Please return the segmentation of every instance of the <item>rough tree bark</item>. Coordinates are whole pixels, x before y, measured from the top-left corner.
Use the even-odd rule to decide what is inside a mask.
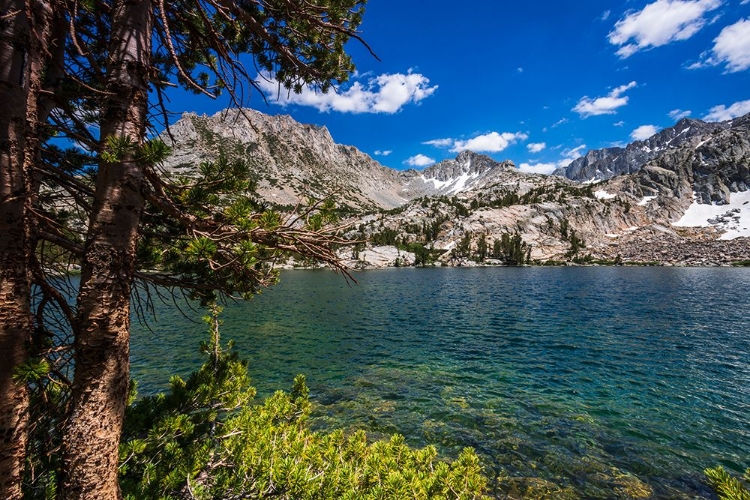
[[[34,163],[38,152],[40,119],[38,105],[43,82],[44,69],[49,59],[50,27],[53,15],[51,5],[45,1],[3,0],[0,4],[3,18],[0,22],[0,153],[0,498],[16,499],[22,496],[21,485],[27,441],[29,393],[24,382],[14,380],[13,376],[19,365],[29,358],[33,323],[30,300],[32,279],[29,266],[35,246],[33,211],[34,187],[33,177]]]
[[[33,322],[30,310],[30,277],[26,263],[28,236],[26,225],[26,177],[23,171],[23,163],[28,72],[27,62],[30,34],[30,29],[23,0],[3,0],[1,13],[10,16],[3,21],[0,37],[0,100],[2,107],[0,114],[0,498],[21,499],[21,485],[27,436],[29,394],[25,384],[13,381],[13,372],[27,358]]]
[[[112,499],[121,497],[117,477],[118,449],[129,385],[129,320],[131,284],[133,280],[138,226],[144,203],[142,192],[144,178],[131,149],[112,163],[101,162],[97,176],[94,201],[85,248],[76,320],[75,371],[71,400],[71,411],[63,440],[63,463],[58,498]],[[141,144],[145,135],[151,50],[152,6],[150,0],[119,0],[113,7],[112,37],[107,67],[107,92],[101,118],[101,137],[128,141],[135,146]]]

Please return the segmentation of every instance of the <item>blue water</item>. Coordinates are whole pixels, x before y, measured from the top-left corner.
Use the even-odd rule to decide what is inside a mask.
[[[466,445],[477,449],[499,495],[559,498],[712,498],[702,476],[703,468],[720,464],[736,472],[750,466],[750,270],[719,268],[453,268],[370,271],[357,274],[358,286],[350,286],[339,276],[327,271],[283,272],[281,283],[248,303],[232,304],[225,309],[222,337],[235,340],[237,349],[250,363],[250,373],[261,396],[289,386],[296,373],[306,374],[316,408],[313,423],[318,428],[366,429],[374,439],[399,431],[413,445],[435,444],[446,457],[454,456]],[[143,394],[164,389],[171,373],[187,374],[201,363],[196,345],[206,337],[204,326],[187,320],[167,306],[159,308],[155,332],[135,328],[132,345],[133,374]]]

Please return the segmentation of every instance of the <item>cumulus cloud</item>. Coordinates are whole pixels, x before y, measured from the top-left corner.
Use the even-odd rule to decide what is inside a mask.
[[[527,139],[528,135],[522,132],[512,133],[506,132],[502,134],[494,131],[489,133],[478,136],[468,140],[455,140],[450,150],[454,152],[459,152],[469,150],[476,152],[499,152],[504,150],[510,145]]]
[[[705,121],[714,122],[730,120],[743,115],[750,113],[750,100],[746,100],[733,103],[733,104],[728,107],[724,105],[719,105],[711,108],[708,114],[703,118]]]
[[[523,172],[548,175],[558,168],[565,168],[574,160],[582,156],[582,152],[586,150],[586,144],[582,144],[574,148],[568,148],[563,150],[560,155],[560,160],[553,162],[539,162],[533,161],[521,163],[519,166],[519,170]]]
[[[608,39],[611,44],[619,46],[617,53],[623,59],[628,57],[641,50],[662,46],[675,41],[685,40],[691,37],[711,21],[706,18],[706,14],[722,6],[723,0],[658,0],[647,5],[641,11],[629,11],[623,18],[616,22],[614,29],[608,34]]]
[[[469,150],[476,152],[488,152],[493,153],[502,151],[511,145],[517,142],[526,140],[529,136],[523,132],[509,133],[510,132],[499,133],[494,131],[466,140],[451,138],[436,139],[423,142],[422,144],[429,145],[440,148],[448,148],[453,152],[459,152]]]
[[[449,147],[453,144],[454,140],[449,138],[446,138],[442,139],[436,139],[428,141],[423,142],[422,144],[426,145],[430,145],[441,148]]]
[[[642,125],[631,132],[630,137],[634,140],[638,141],[647,139],[657,133],[659,129],[653,125]]]
[[[387,156],[391,154],[392,152],[392,150],[378,150],[374,151],[374,154],[378,156]]]
[[[611,91],[608,95],[603,97],[591,98],[587,96],[582,97],[572,110],[578,113],[582,118],[586,118],[592,116],[608,114],[615,114],[617,108],[624,106],[628,103],[629,97],[621,95],[628,90],[633,88],[638,84],[634,81],[629,82],[631,83],[617,87]]]
[[[519,170],[523,172],[530,173],[549,175],[556,169],[560,166],[558,163],[521,163],[519,166]]]
[[[584,151],[586,150],[586,144],[582,144],[574,148],[564,149],[561,154],[564,159],[565,165],[569,164],[572,161],[582,156]]]
[[[411,157],[404,161],[403,163],[410,166],[417,167],[425,167],[434,164],[435,160],[425,155],[421,154],[416,155]]]
[[[674,109],[668,113],[668,116],[673,119],[673,120],[678,121],[691,115],[691,111],[689,110]]]
[[[531,143],[527,145],[527,149],[532,153],[536,153],[540,152],[546,148],[546,143],[542,142],[540,143]]]
[[[284,106],[292,104],[313,107],[322,112],[336,111],[336,112],[357,114],[366,113],[380,113],[391,114],[396,113],[409,103],[417,103],[430,96],[437,90],[438,86],[429,86],[429,79],[420,74],[410,72],[406,73],[384,74],[361,81],[355,81],[347,88],[322,93],[309,86],[304,87],[299,95],[282,88],[272,75],[261,75],[258,79],[259,86],[272,102]]]
[[[689,66],[689,69],[695,69],[708,66],[715,66],[724,65],[727,73],[732,73],[747,70],[750,66],[750,18],[739,21],[731,25],[725,27],[714,41],[714,45],[712,49],[701,55],[701,60],[698,62]]]

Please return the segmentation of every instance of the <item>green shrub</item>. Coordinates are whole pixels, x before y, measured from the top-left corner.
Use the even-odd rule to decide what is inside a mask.
[[[129,407],[121,449],[121,486],[126,499],[159,498],[231,498],[358,499],[376,498],[465,499],[482,498],[487,485],[478,457],[472,449],[468,448],[453,462],[438,460],[436,448],[413,449],[406,445],[403,436],[395,435],[388,441],[369,443],[363,430],[348,436],[339,430],[331,432],[312,432],[308,424],[310,405],[304,376],[296,376],[291,393],[278,391],[262,404],[251,404],[256,391],[250,386],[245,363],[220,348],[216,307],[206,320],[211,324],[212,341],[201,346],[210,359],[186,381],[173,376],[170,394],[145,398]]]
[[[748,485],[727,473],[721,466],[711,469],[707,469],[704,471],[711,485],[714,489],[721,500],[750,500],[750,492]],[[745,473],[744,479],[750,484],[750,468],[748,468]]]

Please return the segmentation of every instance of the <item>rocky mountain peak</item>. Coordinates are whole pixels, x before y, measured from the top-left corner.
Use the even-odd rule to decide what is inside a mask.
[[[709,123],[695,119],[683,118],[673,126],[662,130],[647,139],[633,142],[624,147],[614,147],[588,151],[585,155],[573,161],[568,166],[556,169],[552,174],[581,182],[599,181],[609,179],[618,175],[635,173],[646,163],[656,158],[670,148],[675,148],[705,136],[731,127],[731,122]]]

